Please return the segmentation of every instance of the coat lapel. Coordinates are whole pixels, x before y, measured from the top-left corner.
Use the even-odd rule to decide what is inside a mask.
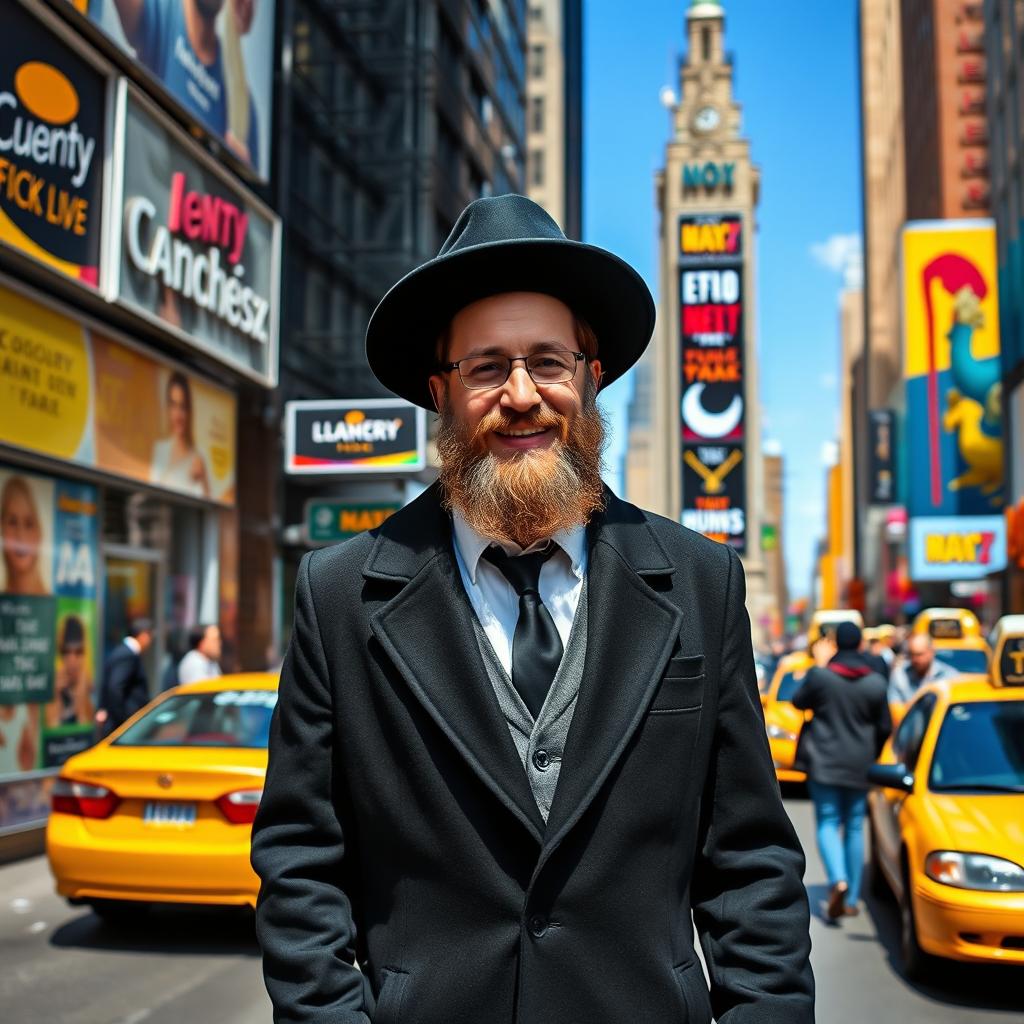
[[[678,637],[682,618],[680,610],[646,583],[644,577],[672,574],[674,567],[641,512],[608,493],[606,513],[592,525],[588,577],[589,616],[585,664],[578,697],[563,756],[562,768],[547,824],[542,857],[536,871],[585,812],[633,736],[649,704]]]
[[[440,506],[436,486],[382,525],[363,572],[369,578],[404,583],[399,593],[371,617],[371,629],[416,697],[466,761],[470,768],[540,843],[545,828],[509,730],[489,681],[471,624],[472,610],[453,555],[450,521]]]

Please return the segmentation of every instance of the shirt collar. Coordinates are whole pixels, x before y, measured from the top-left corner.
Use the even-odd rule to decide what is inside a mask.
[[[126,637],[124,640],[125,645],[137,655],[141,653],[141,646],[135,637]]]
[[[454,510],[452,514],[454,539],[472,583],[476,585],[476,573],[480,558],[489,546],[496,543],[513,556],[526,552],[512,542],[498,542],[482,536],[468,524],[458,511]],[[586,545],[586,530],[584,526],[576,526],[555,533],[551,538],[566,554],[570,560],[572,573],[581,580],[585,569]],[[525,550],[530,551],[542,547],[547,543],[547,539],[543,539]]]

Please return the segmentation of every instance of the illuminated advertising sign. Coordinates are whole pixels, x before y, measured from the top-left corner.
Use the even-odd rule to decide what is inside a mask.
[[[121,135],[122,188],[118,203],[120,229],[111,233],[118,248],[113,289],[116,300],[191,345],[270,387],[276,382],[278,331],[278,278],[280,227],[278,218],[249,193],[236,184],[131,89],[123,89],[119,102],[124,125]]]
[[[683,484],[684,500],[682,516],[683,525],[720,542],[730,544],[740,555],[746,552],[745,479],[744,453],[742,447],[715,445],[684,446],[683,455]]]
[[[896,416],[892,409],[875,409],[868,411],[869,450],[869,503],[875,505],[890,505],[896,501],[895,484]]]
[[[69,757],[89,747],[93,743],[97,674],[100,654],[98,588],[103,579],[100,557],[99,494],[94,486],[0,464],[0,530],[3,534],[3,559],[0,568],[0,834],[46,817],[46,789],[40,771],[59,766]]]
[[[217,136],[234,157],[264,180],[269,177],[273,75],[275,70],[273,41],[275,0],[144,0],[68,0],[70,4],[100,27],[114,42],[151,74],[190,117]]]
[[[362,532],[376,528],[401,507],[398,503],[362,503],[330,498],[321,498],[307,502],[305,518],[308,540],[313,543],[334,543],[348,539]]]
[[[59,311],[52,302],[40,303],[19,291],[0,286],[0,391],[7,399],[0,404],[0,437],[7,444],[176,492],[230,506],[235,500],[236,401],[233,394],[178,366],[118,341],[79,318]]]
[[[995,223],[982,221],[942,221],[907,224],[903,232],[904,365],[907,409],[905,420],[907,454],[906,502],[911,519],[911,537],[919,541],[912,549],[911,574],[913,579],[949,580],[979,577],[1002,568],[1006,560],[1005,525],[1000,513],[1005,501],[1002,401]],[[948,521],[949,545],[943,546],[941,521]]]
[[[679,217],[679,264],[699,264],[707,262],[722,262],[732,259],[741,260],[743,256],[743,225],[742,216],[738,214],[707,214],[687,215]]]
[[[681,387],[681,415],[684,442],[713,441],[742,441],[744,420],[742,267],[707,266],[699,268],[682,268],[680,273]]]
[[[917,581],[946,581],[979,579],[1006,568],[1006,521],[1002,515],[980,516],[912,517],[910,521],[910,579]]]
[[[0,241],[95,289],[99,284],[107,82],[107,77],[63,41],[63,36],[15,2],[5,6],[4,32],[0,36]]]
[[[314,474],[347,475],[365,473],[384,474],[418,472],[425,467],[426,422],[424,410],[403,401],[382,399],[361,401],[294,401],[285,403],[285,471],[289,474],[303,475]]]

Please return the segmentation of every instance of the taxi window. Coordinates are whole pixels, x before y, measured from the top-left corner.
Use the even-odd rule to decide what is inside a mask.
[[[969,649],[935,648],[935,655],[938,660],[948,665],[959,673],[970,674],[985,674],[988,670],[988,658],[985,650]]]
[[[796,673],[790,672],[785,674],[780,680],[776,698],[777,702],[791,702],[794,695],[804,681],[806,674],[806,670]]]
[[[920,750],[936,701],[934,694],[925,694],[908,710],[893,738],[892,749],[898,763],[904,764],[909,772],[913,772],[916,765]]]
[[[113,742],[120,746],[170,746],[264,748],[268,743],[271,717],[277,700],[277,692],[273,690],[230,690],[226,691],[177,694],[156,705]]]
[[[947,711],[939,733],[929,779],[930,788],[937,791],[1024,792],[1024,701],[993,701],[952,704]]]
[[[957,619],[947,618],[938,618],[930,621],[929,625],[929,632],[932,637],[936,639],[961,639],[963,636],[963,627],[961,621]]]

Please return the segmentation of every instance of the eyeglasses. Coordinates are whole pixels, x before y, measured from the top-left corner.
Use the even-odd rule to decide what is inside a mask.
[[[457,370],[464,386],[469,389],[490,389],[504,385],[510,376],[513,364],[517,361],[523,361],[530,377],[536,384],[547,385],[568,382],[575,376],[577,364],[586,358],[585,354],[564,349],[549,349],[526,356],[485,355],[465,358],[441,366],[442,371]]]

